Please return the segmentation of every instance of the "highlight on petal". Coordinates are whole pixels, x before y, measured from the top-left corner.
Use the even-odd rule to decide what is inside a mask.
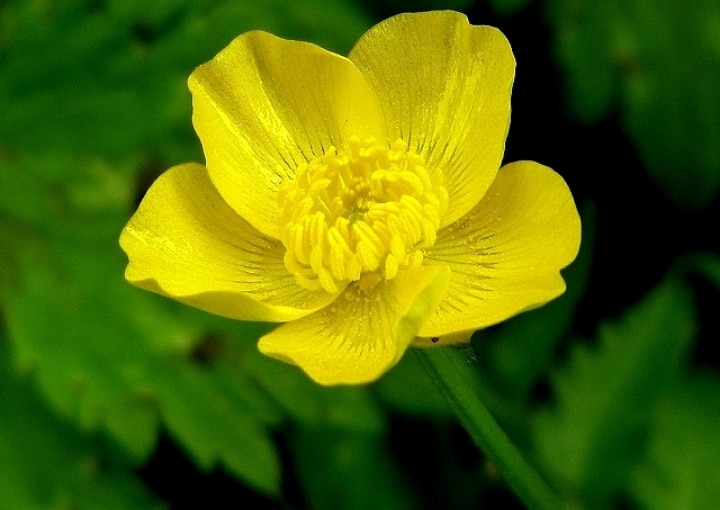
[[[377,379],[397,362],[412,341],[425,318],[433,312],[446,289],[450,272],[445,267],[435,266],[404,270],[395,279],[379,283],[373,290],[361,290],[360,285],[352,285],[331,305],[311,315],[283,325],[260,339],[258,346],[263,353],[297,365],[318,383],[327,385],[368,383]]]
[[[492,27],[470,25],[464,15],[448,11],[396,15],[382,22],[363,35],[351,52],[349,57],[366,76],[378,95],[389,123],[388,130],[391,139],[400,138],[408,142],[409,147],[423,156],[429,169],[443,171],[445,185],[451,198],[450,205],[441,222],[444,227],[463,216],[475,206],[493,181],[502,160],[510,116],[510,98],[515,69],[515,60],[508,41],[500,31]]]
[[[204,149],[208,171],[215,186],[231,207],[264,234],[278,239],[280,232],[276,199],[278,189],[284,181],[294,178],[297,167],[332,147],[342,147],[346,139],[352,137],[386,139],[385,125],[377,98],[364,77],[348,59],[309,43],[281,39],[267,33],[255,31],[241,35],[209,62],[197,68],[188,80],[193,99],[193,122]]]
[[[435,312],[424,324],[419,333],[419,337],[432,338],[464,331],[471,331],[495,324],[521,312],[541,305],[558,296],[566,289],[559,271],[575,259],[579,249],[581,234],[580,218],[570,192],[562,177],[549,168],[534,162],[522,161],[504,166],[481,202],[466,217],[438,232],[436,244],[426,251],[425,262],[449,266],[452,274],[447,292]]]
[[[224,202],[211,183],[204,167],[198,164],[185,164],[172,168],[159,177],[148,191],[138,209],[121,234],[120,243],[129,258],[125,279],[136,285],[219,315],[245,320],[286,321],[301,317],[327,305],[337,296],[321,291],[310,291],[298,285],[283,264],[284,248],[281,243],[262,234],[241,218]]]

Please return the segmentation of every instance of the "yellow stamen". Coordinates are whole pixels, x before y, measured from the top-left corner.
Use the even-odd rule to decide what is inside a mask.
[[[442,173],[437,169],[431,176],[419,155],[408,150],[405,142],[399,139],[390,145],[352,137],[341,151],[332,147],[296,170],[296,180],[287,182],[281,187],[278,198],[283,223],[282,240],[286,248],[285,265],[303,287],[335,293],[348,283],[359,282],[360,289],[369,290],[382,281],[394,278],[403,267],[416,267],[423,262],[422,248],[433,246],[441,219],[447,207],[447,192],[442,183]]]

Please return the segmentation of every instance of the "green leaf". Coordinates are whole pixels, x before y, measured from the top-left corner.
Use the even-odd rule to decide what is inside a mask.
[[[609,113],[611,107],[616,100],[620,90],[618,71],[612,61],[614,27],[621,26],[617,22],[620,15],[615,1],[595,2],[587,0],[572,1],[568,0],[550,0],[547,5],[548,19],[554,30],[555,42],[555,52],[565,73],[566,91],[573,113],[584,122],[595,122]]]
[[[248,2],[183,0],[175,2],[158,2],[149,7],[141,3],[116,0],[107,2],[100,8],[92,2],[77,0],[51,4],[15,0],[0,5],[0,17],[6,27],[0,47],[0,108],[3,112],[3,121],[0,125],[0,147],[12,147],[14,151],[52,152],[85,154],[89,151],[105,157],[118,158],[150,152],[177,161],[192,145],[194,157],[201,157],[193,138],[190,120],[190,98],[186,85],[187,77],[194,68],[209,59],[236,36],[253,29],[264,29],[285,37],[305,39],[345,52],[372,22],[360,8],[337,0],[307,0],[289,3],[278,0]]]
[[[34,369],[41,388],[56,407],[89,431],[104,425],[138,460],[145,458],[153,448],[157,431],[157,413],[146,397],[142,382],[144,372],[152,366],[149,360],[160,361],[152,353],[153,345],[126,314],[140,305],[135,292],[125,286],[121,280],[122,262],[116,254],[108,250],[99,250],[91,244],[65,245],[67,241],[43,242],[18,252],[20,272],[16,281],[2,289],[6,308],[7,322],[17,364],[22,367]],[[178,333],[178,329],[167,329],[168,334]],[[138,322],[147,316],[137,315]],[[107,281],[105,275],[116,275]]]
[[[0,199],[9,213],[3,244],[14,269],[4,277],[0,289],[16,364],[34,373],[40,387],[54,407],[88,431],[106,430],[139,463],[152,453],[161,421],[166,424],[182,447],[206,469],[218,461],[255,488],[271,494],[279,490],[278,461],[266,427],[281,420],[278,407],[265,396],[262,389],[220,362],[205,370],[197,370],[189,354],[208,329],[248,330],[242,341],[255,341],[257,328],[215,318],[131,287],[122,277],[126,261],[116,241],[125,220],[124,207],[130,193],[116,191],[128,188],[123,172],[106,166],[78,165],[76,175],[65,177],[65,186],[57,187],[52,158],[15,158],[15,172],[0,157],[0,179],[10,186],[0,189]],[[34,187],[34,194],[44,206],[33,209],[13,196],[13,190],[21,190],[26,185]],[[68,162],[58,157],[61,165]]]
[[[310,508],[314,510],[362,510],[369,509],[388,510],[420,508],[388,452],[388,445],[376,434],[361,433],[330,427],[303,427],[292,436],[291,441],[295,465]]]
[[[199,467],[208,470],[221,462],[231,472],[254,488],[267,494],[278,494],[280,489],[280,463],[267,427],[258,419],[258,415],[275,416],[275,420],[280,419],[271,403],[265,402],[265,409],[260,408],[247,401],[238,382],[250,387],[252,382],[239,376],[216,369],[208,374],[186,365],[178,364],[173,370],[155,374],[158,380],[153,381],[163,421],[170,432],[196,462]]]
[[[634,141],[650,175],[677,205],[689,209],[706,208],[717,194],[720,184],[720,96],[720,30],[720,4],[713,0],[694,0],[690,2],[630,0],[611,0],[600,2],[589,0],[553,0],[549,5],[549,18],[554,25],[557,55],[565,71],[570,104],[578,117],[588,122],[595,121],[609,113],[614,103],[618,103],[625,128]]]
[[[230,379],[228,374],[215,369],[199,373],[186,361],[172,363],[198,334],[198,326],[188,326],[181,314],[173,315],[153,297],[131,288],[120,279],[122,265],[109,269],[119,283],[103,288],[104,292],[89,287],[92,282],[103,283],[98,275],[92,275],[91,250],[82,250],[74,255],[91,277],[84,281],[76,271],[67,275],[73,286],[60,284],[36,267],[18,293],[8,292],[8,318],[20,365],[34,367],[41,386],[57,407],[76,419],[86,430],[104,428],[140,460],[146,458],[155,445],[159,418],[165,423],[181,445],[206,469],[219,461],[252,486],[269,493],[279,491],[278,460],[262,420],[272,421],[277,412],[272,405],[265,405],[264,413],[258,412],[259,390],[241,377]],[[111,253],[105,253],[104,261],[111,258]]]
[[[688,289],[678,279],[668,278],[616,322],[604,325],[599,332],[600,344],[597,348],[579,344],[572,354],[568,364],[553,381],[557,400],[554,409],[544,411],[537,418],[534,430],[539,459],[571,496],[601,508],[608,504],[610,498],[624,487],[633,465],[641,456],[644,446],[643,442],[653,404],[670,382],[676,378],[696,329],[692,300]]]
[[[90,147],[94,153],[119,157],[140,148],[146,149],[163,136],[168,137],[168,113],[188,112],[186,93],[180,96],[174,92],[177,85],[182,85],[182,74],[177,68],[167,73],[169,67],[160,65],[150,73],[143,72],[147,54],[139,50],[130,24],[118,23],[116,18],[102,11],[93,13],[86,2],[73,1],[41,7],[40,2],[11,2],[4,5],[0,17],[5,16],[18,25],[11,33],[17,37],[5,40],[5,57],[0,64],[0,74],[13,78],[0,81],[0,105],[7,115],[0,128],[0,141],[16,150],[47,151],[86,153]]]
[[[59,418],[47,408],[29,383],[11,370],[8,356],[6,339],[0,335],[0,408],[2,415],[0,426],[0,508],[17,509],[51,509],[70,508],[80,510],[94,510],[99,508],[113,510],[162,508],[161,504],[149,495],[138,479],[133,476],[129,467],[118,463],[98,439],[84,435],[69,423]]]
[[[330,426],[362,433],[379,433],[386,429],[385,417],[367,387],[323,387],[314,382],[298,368],[258,354],[255,346],[245,344],[241,355],[243,371],[259,385],[287,414],[294,422],[306,426]]]
[[[720,498],[720,464],[717,457],[720,447],[720,379],[717,374],[706,374],[700,376],[696,375],[666,393],[656,407],[649,431],[649,441],[647,457],[634,474],[631,487],[632,493],[642,508],[650,510],[671,510],[683,508],[716,508]]]

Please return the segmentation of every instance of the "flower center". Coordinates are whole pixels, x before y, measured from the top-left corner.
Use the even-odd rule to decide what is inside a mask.
[[[442,173],[436,170],[431,176],[419,155],[407,149],[407,144],[401,139],[389,145],[353,137],[342,152],[333,147],[297,169],[296,179],[283,185],[279,193],[280,218],[283,223],[281,238],[287,250],[284,261],[288,270],[294,274],[298,283],[308,289],[323,289],[331,293],[337,292],[343,283],[359,281],[362,289],[370,289],[381,281],[394,278],[401,267],[416,267],[423,262],[423,249],[434,244],[441,217],[447,208],[448,194],[442,183]]]

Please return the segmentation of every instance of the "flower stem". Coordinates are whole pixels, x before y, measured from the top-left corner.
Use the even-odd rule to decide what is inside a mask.
[[[475,387],[472,370],[461,350],[449,348],[435,348],[433,349],[414,349],[435,384],[475,443],[495,465],[510,487],[529,509],[538,510],[557,510],[565,507],[536,471],[521,454],[498,424],[473,388]]]

